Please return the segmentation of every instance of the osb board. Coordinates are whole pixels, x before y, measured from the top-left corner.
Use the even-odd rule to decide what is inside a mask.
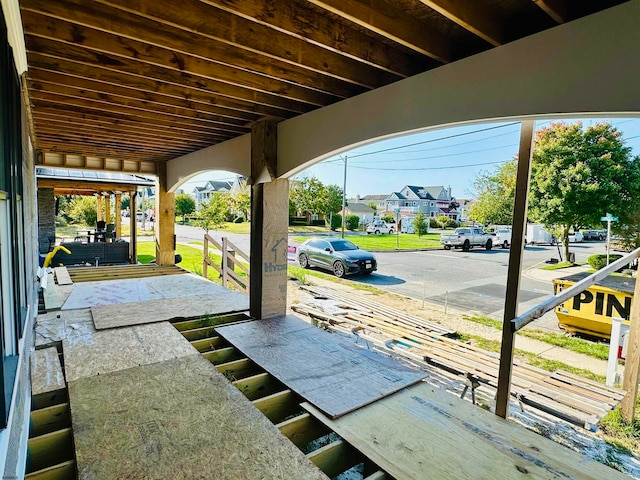
[[[74,285],[73,291],[61,309],[66,310],[124,303],[132,303],[165,298],[173,298],[201,294],[215,294],[219,292],[220,286],[201,277],[191,274],[181,274],[183,275],[166,277],[160,276],[141,278],[133,278],[85,282]]]
[[[77,310],[52,312],[44,314],[40,314],[36,317],[35,328],[35,338],[36,346],[41,346],[64,340],[71,343],[76,342],[86,342],[86,337],[96,331],[93,323],[90,308]]]
[[[73,284],[73,283],[66,267],[54,267],[54,269],[57,285],[69,285]]]
[[[196,355],[133,368],[95,377],[86,377],[69,383],[70,402],[79,477],[84,480],[119,479],[204,479],[249,480],[278,479],[315,480],[328,479],[291,443],[234,387],[207,361]]]
[[[98,330],[157,322],[174,319],[208,315],[217,315],[248,310],[249,306],[248,296],[228,290],[215,284],[210,284],[216,288],[214,293],[160,299],[122,305],[107,305],[92,307],[91,310],[95,326]]]
[[[426,376],[422,373],[406,368],[397,362],[374,352],[355,346],[353,340],[317,328],[292,315],[261,320],[216,328],[217,332],[256,363],[273,375],[294,391],[330,416],[335,418],[419,381]]]
[[[308,403],[303,404],[304,408],[395,478],[410,480],[436,479],[440,480],[468,478],[511,480],[515,478],[548,479],[623,479],[628,477],[520,426],[500,418],[432,385],[420,383],[336,420],[331,420]]]
[[[49,273],[46,285],[46,288],[43,288],[43,296],[45,308],[47,311],[51,311],[60,310],[63,303],[59,296],[57,292],[57,287],[55,283],[53,273]]]
[[[168,321],[159,323],[92,332],[82,337],[77,337],[70,341],[64,340],[63,345],[65,360],[65,371],[68,382],[84,377],[102,375],[112,372],[142,365],[154,363],[186,356],[200,354]]]
[[[36,395],[51,392],[65,388],[65,381],[57,350],[53,347],[43,349],[35,350],[31,356],[31,377],[32,395]]]

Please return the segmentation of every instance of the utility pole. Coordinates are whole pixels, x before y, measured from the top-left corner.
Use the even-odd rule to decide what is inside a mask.
[[[344,161],[344,178],[343,183],[342,206],[342,215],[341,238],[344,238],[345,233],[346,201],[346,192],[347,170],[347,156],[343,157],[339,157]]]

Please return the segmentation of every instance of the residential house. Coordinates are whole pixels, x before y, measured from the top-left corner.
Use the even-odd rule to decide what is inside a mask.
[[[202,203],[208,201],[211,197],[212,194],[220,192],[230,192],[234,183],[229,181],[213,181],[209,180],[203,187],[196,186],[191,194],[194,196],[196,204],[196,212],[201,208]]]
[[[376,212],[374,209],[363,203],[350,203],[345,208],[344,212],[348,215],[357,215],[360,221],[359,220],[360,225],[365,225],[373,220]],[[339,214],[342,215],[344,211],[340,210]]]
[[[356,203],[368,205],[374,205],[376,214],[386,211],[386,200],[388,195],[385,194],[381,195],[366,195],[362,197],[358,194],[355,199],[348,199],[349,205]]]
[[[440,186],[431,186],[425,187],[419,186],[405,185],[400,191],[391,193],[385,200],[384,210],[378,214],[390,214],[412,218],[420,211],[427,216],[435,218],[439,216],[444,215],[454,220],[459,221],[459,213],[452,203],[454,199],[451,195],[451,189]]]

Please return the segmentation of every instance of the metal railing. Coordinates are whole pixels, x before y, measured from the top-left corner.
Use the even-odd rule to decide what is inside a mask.
[[[640,256],[640,248],[639,248],[604,267],[591,275],[576,283],[569,288],[558,293],[537,306],[510,321],[511,331],[514,333],[541,316],[550,311],[560,304],[580,293],[604,278],[628,264]]]

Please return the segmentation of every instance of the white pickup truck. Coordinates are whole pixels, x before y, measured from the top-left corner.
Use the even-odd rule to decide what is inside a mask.
[[[485,233],[481,228],[472,228],[464,227],[462,228],[457,228],[453,234],[442,234],[440,238],[440,243],[443,244],[445,250],[450,250],[452,247],[456,249],[460,248],[464,251],[469,251],[473,246],[483,247],[487,250],[491,250],[493,244],[492,235]]]

